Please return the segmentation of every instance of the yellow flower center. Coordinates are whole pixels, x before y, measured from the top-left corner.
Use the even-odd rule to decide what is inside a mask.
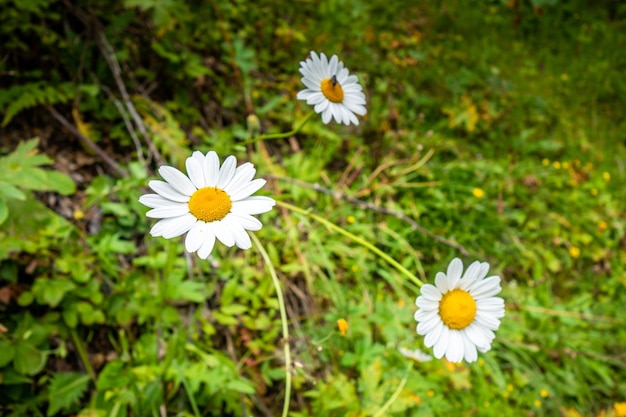
[[[211,222],[223,219],[230,211],[232,206],[232,202],[228,194],[219,188],[215,187],[206,187],[198,190],[191,196],[188,205],[190,212],[198,219],[207,222]]]
[[[452,329],[460,330],[470,325],[473,321],[476,315],[476,303],[473,297],[466,291],[459,289],[455,289],[444,294],[439,304],[439,313],[442,320],[445,325]]]
[[[341,86],[337,80],[335,76],[331,78],[327,78],[321,81],[321,90],[324,96],[330,101],[336,103],[342,103],[344,96],[344,92]]]

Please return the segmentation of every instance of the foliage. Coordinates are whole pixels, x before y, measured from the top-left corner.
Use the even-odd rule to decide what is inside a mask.
[[[626,401],[625,331],[622,307],[626,301],[626,244],[623,104],[626,100],[625,9],[620,3],[575,1],[447,2],[444,6],[421,2],[346,1],[298,2],[207,2],[0,0],[0,38],[5,50],[0,65],[3,134],[0,179],[0,415],[278,415],[285,393],[284,342],[290,347],[293,391],[290,416],[458,415],[615,416],[614,403]],[[507,312],[492,349],[472,365],[407,359],[398,348],[423,349],[412,318],[417,288],[371,252],[305,215],[280,208],[262,216],[264,228],[257,233],[284,288],[291,336],[282,341],[278,300],[260,252],[217,247],[207,262],[185,253],[181,241],[150,238],[146,209],[137,201],[160,164],[184,167],[184,159],[197,149],[250,160],[269,181],[265,193],[316,214],[376,246],[428,283],[455,256],[490,261],[492,273],[502,276]],[[327,126],[314,118],[291,138],[247,144],[257,133],[275,134],[299,127],[310,108],[294,98],[301,86],[297,66],[310,50],[337,53],[367,89],[368,114],[358,127]],[[128,171],[127,177],[117,177],[103,159],[45,111],[54,106],[81,134]],[[340,318],[349,324],[344,336],[336,326]]]

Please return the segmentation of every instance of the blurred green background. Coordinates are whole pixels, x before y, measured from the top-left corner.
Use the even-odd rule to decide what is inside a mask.
[[[182,241],[150,238],[146,209],[136,201],[162,163],[180,167],[194,149],[251,161],[269,182],[262,193],[312,211],[376,245],[428,283],[454,258],[487,261],[502,279],[507,312],[491,349],[474,364],[412,361],[397,349],[425,349],[412,320],[418,289],[372,253],[305,216],[279,208],[260,217],[265,227],[256,234],[268,251],[284,288],[291,336],[293,390],[291,416],[626,416],[625,238],[626,78],[626,4],[618,0],[402,1],[330,0],[326,1],[0,0],[0,346],[0,416],[279,416],[285,393],[285,367],[276,293],[258,250],[241,251],[217,245],[209,262],[184,253]],[[299,124],[311,109],[294,98],[302,86],[298,66],[311,50],[337,55],[365,86],[368,112],[357,128],[323,124],[316,116],[293,138],[244,145],[255,131],[247,122],[255,114],[263,133],[287,132]],[[344,337],[335,324],[341,317],[349,323]]]

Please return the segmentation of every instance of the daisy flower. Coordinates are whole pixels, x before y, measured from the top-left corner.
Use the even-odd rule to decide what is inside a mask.
[[[307,88],[298,92],[297,99],[305,100],[307,104],[314,105],[315,112],[322,115],[322,121],[327,125],[333,117],[336,122],[348,125],[353,122],[357,126],[359,122],[355,114],[362,115],[367,114],[365,96],[356,76],[350,75],[348,69],[344,68],[343,62],[339,61],[337,56],[333,55],[329,61],[323,52],[319,56],[311,50],[311,57],[301,62],[299,71],[303,75],[302,82]]]
[[[205,259],[210,255],[216,239],[229,247],[236,245],[242,249],[250,249],[251,242],[246,230],[256,231],[261,229],[262,223],[251,215],[269,212],[276,203],[273,199],[263,196],[251,196],[267,182],[263,179],[252,179],[256,172],[252,163],[245,163],[238,167],[236,158],[232,156],[227,157],[221,167],[218,155],[212,151],[205,155],[196,150],[186,161],[187,176],[176,168],[169,166],[159,167],[159,173],[165,181],[155,180],[149,182],[149,186],[157,194],[146,194],[139,197],[139,202],[151,208],[147,213],[147,217],[161,219],[149,230],[153,237],[173,238],[187,233],[185,240],[185,249],[191,253],[196,252],[200,258]]]
[[[417,333],[425,337],[424,342],[427,347],[434,347],[434,356],[439,359],[444,356],[451,362],[467,361],[472,362],[477,359],[477,350],[483,352],[488,351],[495,336],[494,331],[498,329],[501,319],[504,315],[504,299],[494,296],[501,291],[499,275],[486,278],[489,267],[489,263],[476,261],[469,266],[463,275],[463,265],[460,259],[456,258],[450,262],[446,273],[437,272],[434,285],[426,284],[421,288],[421,294],[416,300],[416,304],[419,308],[414,317],[417,322]]]

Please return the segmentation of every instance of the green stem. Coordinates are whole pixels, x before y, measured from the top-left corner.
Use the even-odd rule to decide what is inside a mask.
[[[353,234],[331,222],[311,212],[282,201],[277,201],[277,205],[281,206],[285,208],[302,214],[312,219],[345,236],[368,249],[384,260],[403,274],[420,288],[422,287],[423,282],[398,262],[369,242]]]
[[[414,362],[411,360],[407,368],[405,377],[401,380],[399,385],[389,399],[376,414],[371,417],[379,417],[383,415],[386,411],[398,397],[407,381]]]
[[[195,400],[191,387],[178,363],[174,360],[173,366],[178,373],[186,393],[188,397],[194,413],[194,417],[201,417],[201,415]]]
[[[89,358],[85,348],[82,342],[79,337],[77,332],[75,328],[70,328],[70,334],[78,354],[87,372],[95,383],[96,381],[96,376],[94,371],[89,360]]]
[[[288,132],[282,133],[269,134],[261,135],[255,138],[248,140],[242,144],[244,145],[252,144],[266,140],[279,139],[292,136],[298,133],[302,129],[315,113],[315,111],[311,111],[301,123],[294,129]]]
[[[279,280],[270,258],[261,243],[255,235],[251,233],[251,237],[258,249],[268,268],[277,293],[277,296],[281,318],[284,350],[286,374],[285,379],[285,395],[282,414],[282,417],[288,417],[291,392],[291,360],[289,339],[288,320],[283,295]]]

